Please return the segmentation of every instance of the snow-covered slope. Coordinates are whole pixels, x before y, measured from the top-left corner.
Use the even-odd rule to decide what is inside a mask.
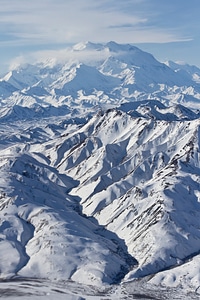
[[[193,260],[199,252],[200,238],[199,175],[199,114],[180,106],[174,107],[166,107],[158,101],[144,101],[122,105],[119,109],[112,109],[101,111],[90,119],[73,119],[69,120],[54,118],[41,120],[36,128],[32,122],[15,122],[9,125],[1,125],[1,253],[1,279],[16,275],[55,279],[72,279],[79,282],[92,284],[111,283],[124,277],[128,280],[156,273],[162,270],[187,263],[188,259]]]
[[[61,172],[69,175],[79,182],[78,186],[73,188],[70,194],[80,197],[84,213],[97,219],[99,223],[125,240],[129,252],[138,262],[138,266],[131,271],[127,278],[135,278],[151,274],[174,265],[178,264],[186,258],[199,252],[200,239],[199,222],[200,217],[199,196],[199,115],[187,110],[180,116],[181,106],[175,109],[158,107],[153,101],[142,102],[135,110],[129,104],[130,113],[114,109],[94,117],[82,128],[65,138],[58,141],[56,154],[48,151],[52,164]],[[135,117],[136,112],[141,116]]]
[[[102,228],[82,215],[79,205],[79,199],[69,196],[69,191],[79,183],[67,175],[61,174],[49,164],[49,159],[34,147],[34,153],[29,153],[30,144],[22,138],[20,142],[14,144],[1,150],[1,178],[0,185],[1,193],[0,216],[1,252],[0,267],[2,279],[9,278],[17,274],[21,276],[65,280],[70,279],[84,283],[98,285],[104,283],[111,283],[120,280],[135,261],[128,253],[124,242],[114,234]],[[27,137],[34,132],[25,130]],[[35,135],[40,133],[34,129]]]
[[[131,45],[121,45],[112,42],[105,44],[80,43],[67,51],[75,56],[62,63],[55,60],[20,67],[6,75],[0,82],[2,90],[0,114],[0,279],[18,277],[69,280],[79,283],[99,286],[118,282],[123,280],[125,284],[135,279],[147,278],[150,284],[162,284],[172,286],[183,285],[197,292],[200,285],[199,273],[200,235],[200,143],[199,82],[193,76],[197,69],[187,67],[184,72],[177,70],[177,64],[163,65],[152,56]]]
[[[192,66],[185,63],[177,63],[170,61],[168,61],[164,63],[176,72],[180,74],[185,77],[185,78],[190,80],[192,77],[193,81],[194,81],[198,83],[200,82],[200,69],[197,67],[193,65]]]

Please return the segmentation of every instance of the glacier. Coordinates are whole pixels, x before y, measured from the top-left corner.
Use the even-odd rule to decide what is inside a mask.
[[[6,286],[6,281],[16,286],[18,281],[32,282],[39,280],[45,284],[48,280],[63,290],[62,281],[69,287],[72,299],[77,299],[75,291],[81,284],[83,291],[90,291],[90,286],[94,287],[97,296],[103,286],[102,299],[108,296],[123,299],[124,289],[129,297],[135,289],[135,297],[146,290],[156,295],[157,289],[163,290],[167,299],[177,294],[189,299],[198,299],[200,292],[200,270],[199,266],[200,252],[200,146],[200,96],[199,81],[200,71],[197,67],[171,62],[160,63],[151,55],[131,45],[122,45],[112,42],[101,44],[87,42],[78,44],[66,50],[66,59],[49,59],[19,66],[0,79],[0,275],[1,283]],[[139,284],[140,290],[136,289],[135,281]],[[157,297],[161,297],[161,291]]]

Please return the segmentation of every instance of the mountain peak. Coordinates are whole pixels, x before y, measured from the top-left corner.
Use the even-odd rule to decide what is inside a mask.
[[[72,48],[73,51],[77,51],[90,50],[102,50],[103,48],[103,44],[90,42],[91,41],[85,41],[87,42],[82,42],[75,44]]]
[[[138,48],[130,44],[120,44],[113,41],[111,41],[105,44],[106,49],[107,47],[110,51],[111,52],[119,52],[124,51],[122,52],[137,51],[141,52],[143,51]]]
[[[136,47],[130,44],[120,44],[114,41],[110,41],[106,43],[95,43],[88,41],[84,42],[82,42],[75,44],[72,48],[73,51],[77,51],[92,50],[100,51],[107,50],[112,53],[125,52],[134,51],[143,52],[143,51]]]

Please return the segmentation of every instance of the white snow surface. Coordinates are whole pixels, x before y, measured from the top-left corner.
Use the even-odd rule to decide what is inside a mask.
[[[120,45],[113,42],[105,44],[95,44],[88,42],[79,44],[65,51],[73,57],[65,61],[52,60],[16,68],[0,80],[0,280],[0,294],[16,299],[12,293],[16,292],[16,297],[26,294],[23,286],[31,286],[30,299],[38,295],[45,298],[70,299],[122,299],[126,297],[153,297],[161,299],[198,299],[200,292],[199,260],[200,250],[200,124],[199,79],[200,73],[197,67],[170,62],[162,64],[151,55],[131,45]],[[88,52],[92,59],[86,58]]]

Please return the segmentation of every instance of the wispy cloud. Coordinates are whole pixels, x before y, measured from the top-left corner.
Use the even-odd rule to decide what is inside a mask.
[[[170,1],[150,0],[83,0],[36,0],[32,1],[28,0],[1,0],[0,13],[0,57],[1,69],[6,68],[11,58],[18,56],[18,61],[22,61],[24,56],[34,58],[32,52],[36,52],[42,56],[47,54],[46,49],[58,49],[63,48],[70,44],[74,44],[81,41],[106,42],[113,40],[119,43],[147,44],[149,45],[153,43],[160,44],[175,42],[185,42],[199,39],[199,35],[198,31],[200,0],[194,0],[187,1],[179,0]],[[197,46],[194,50],[199,53]],[[38,52],[38,50],[46,50],[43,52]],[[187,50],[185,46],[186,55],[188,55]]]
[[[107,51],[103,49],[99,51],[98,52],[98,56],[96,52],[97,51],[92,50],[78,51],[72,51],[72,48],[64,48],[66,49],[58,50],[46,50],[40,51],[30,52],[25,55],[21,55],[16,57],[12,60],[10,61],[10,65],[9,67],[11,70],[17,68],[17,67],[27,63],[36,62],[38,63],[47,61],[46,62],[46,64],[54,65],[54,64],[66,62],[70,63],[70,61],[74,62],[75,60],[80,61],[83,63],[88,63],[91,65],[99,61],[106,59],[110,55]],[[112,54],[115,55],[115,53]]]
[[[101,41],[115,40],[122,43],[127,42],[137,43],[148,42],[167,42],[185,40],[185,36],[166,28],[159,28],[156,24],[152,25],[151,16],[145,7],[148,1],[144,0],[121,1],[117,0],[101,0],[103,1],[88,0],[84,1],[80,0],[41,0],[30,1],[24,0],[2,0],[0,12],[0,34],[4,34],[0,43],[2,46],[10,42],[16,45],[39,44],[45,44],[52,43],[56,44],[72,43],[84,40]]]

